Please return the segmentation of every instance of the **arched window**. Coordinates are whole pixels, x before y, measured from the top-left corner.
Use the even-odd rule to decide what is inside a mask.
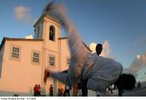
[[[54,41],[55,41],[55,27],[51,25],[50,27],[49,34],[49,40]]]

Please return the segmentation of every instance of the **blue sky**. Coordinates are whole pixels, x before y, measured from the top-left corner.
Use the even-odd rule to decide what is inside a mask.
[[[132,61],[136,58],[137,55],[143,55],[146,51],[146,45],[145,47],[146,41],[146,0],[54,0],[57,2],[62,2],[65,4],[69,14],[72,20],[81,34],[81,36],[83,40],[86,44],[89,44],[93,42],[98,43],[104,43],[106,40],[108,44],[110,48],[109,56],[110,55],[111,56],[123,64],[124,67],[127,68],[131,65]],[[43,9],[50,0],[0,0],[0,41],[1,41],[3,37],[8,37],[23,38],[28,35],[33,35],[33,21],[35,21],[41,16],[42,12]],[[23,8],[24,12],[23,16],[19,16],[17,15],[18,11],[15,10],[20,7],[21,7]],[[64,35],[63,32],[62,35]]]

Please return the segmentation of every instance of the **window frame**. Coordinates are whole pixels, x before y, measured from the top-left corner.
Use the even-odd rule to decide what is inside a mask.
[[[21,54],[21,50],[20,46],[12,45],[11,44],[10,51],[10,59],[17,61],[20,61]],[[14,49],[13,48],[20,50],[17,52],[18,51],[13,51]],[[15,56],[13,56],[14,53]],[[19,57],[16,57],[17,56]]]
[[[31,58],[31,62],[34,64],[39,65],[40,63],[40,56],[41,56],[39,51],[33,50],[32,49]],[[34,53],[38,54],[39,55],[37,59],[37,57],[34,57]],[[38,60],[38,62],[34,61],[34,59]]]
[[[56,56],[51,54],[48,54],[48,59],[47,63],[48,61],[48,66],[52,67],[56,67]],[[51,61],[52,64],[53,62],[53,66],[51,63],[50,65],[50,57],[54,58],[54,61]]]

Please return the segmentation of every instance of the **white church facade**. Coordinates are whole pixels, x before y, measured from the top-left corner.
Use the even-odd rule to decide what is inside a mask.
[[[57,94],[57,89],[60,87],[64,88],[63,84],[62,84],[56,80],[49,78],[46,84],[43,83],[43,81],[44,71],[45,67],[49,67],[53,70],[58,71],[66,70],[68,67],[70,58],[70,54],[67,42],[67,38],[65,37],[61,37],[61,26],[59,22],[55,19],[45,14],[43,14],[34,25],[34,39],[14,38],[10,38],[4,37],[1,43],[0,48],[0,93],[2,96],[4,92],[7,95],[11,95],[15,93],[19,95],[24,94],[28,95],[28,94],[32,95],[33,93],[33,88],[35,84],[40,84],[41,87],[45,88],[46,92],[47,95],[48,93],[50,84],[53,84],[55,94],[56,92]]]

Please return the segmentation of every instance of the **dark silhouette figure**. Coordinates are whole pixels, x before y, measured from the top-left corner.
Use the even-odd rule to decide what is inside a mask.
[[[65,85],[64,97],[65,96],[70,96],[70,87],[67,85]]]
[[[84,79],[81,79],[81,81],[79,85],[81,85],[82,95],[83,96],[88,96],[88,92],[87,85],[88,78]],[[95,49],[96,51],[97,56],[99,56],[101,53],[103,48],[102,44],[97,44]],[[95,56],[96,56],[96,55],[95,54]]]
[[[39,85],[36,84],[33,89],[34,91],[34,96],[40,96],[40,89]]]
[[[137,87],[140,88],[141,88],[141,84],[139,80]]]
[[[81,79],[81,84],[82,96],[88,96],[88,94],[87,83],[88,79],[87,78],[85,79]]]
[[[81,91],[82,88],[81,79],[78,83],[78,95],[81,96],[82,96],[82,92]]]
[[[53,87],[51,83],[49,90],[50,92],[50,96],[53,96]]]
[[[123,90],[132,90],[135,86],[136,81],[134,76],[130,74],[121,74],[118,79],[114,84],[118,87],[119,96],[122,96]]]
[[[102,44],[97,44],[96,47],[96,52],[98,56],[101,54],[103,48]]]

